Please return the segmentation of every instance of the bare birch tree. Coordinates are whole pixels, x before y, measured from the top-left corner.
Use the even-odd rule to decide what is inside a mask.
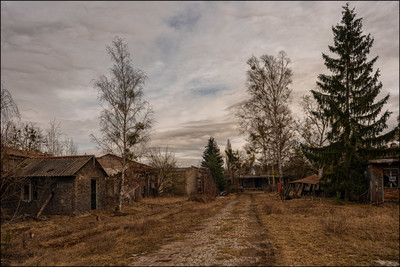
[[[4,147],[8,142],[10,137],[9,134],[10,134],[10,130],[14,124],[13,119],[18,119],[20,118],[20,114],[17,106],[9,91],[4,87],[4,84],[2,80],[1,85],[1,137],[2,150],[3,152]]]
[[[45,144],[47,154],[48,153],[55,156],[60,156],[63,154],[64,146],[63,148],[63,143],[61,139],[61,134],[60,130],[61,122],[58,122],[54,117],[49,123],[49,128],[46,129]]]
[[[161,148],[154,148],[149,150],[147,156],[149,163],[149,165],[156,169],[157,169],[158,173],[157,178],[157,184],[156,188],[158,194],[162,194],[163,192],[167,191],[174,186],[174,179],[175,177],[172,171],[177,167],[177,160],[174,152],[169,148],[167,147],[163,149]]]
[[[144,72],[138,69],[134,68],[128,48],[121,38],[116,37],[112,42],[112,46],[107,46],[107,52],[114,64],[110,70],[110,79],[103,75],[94,80],[94,87],[98,89],[99,93],[99,100],[103,110],[100,116],[100,124],[102,137],[96,137],[91,135],[92,139],[97,143],[99,147],[108,153],[116,154],[122,158],[122,171],[118,205],[116,209],[117,212],[121,211],[123,201],[125,174],[129,161],[137,157],[137,149],[142,144],[147,142],[150,137],[150,132],[153,122],[153,112],[151,107],[148,102],[143,99],[143,88],[147,77]]]
[[[74,141],[72,138],[66,137],[65,137],[63,145],[64,147],[64,152],[66,156],[73,156],[77,155],[78,150],[78,146]]]
[[[247,72],[247,91],[251,97],[241,106],[242,111],[237,113],[241,123],[242,131],[248,133],[250,141],[260,147],[263,159],[263,163],[267,162],[267,156],[277,163],[279,176],[283,185],[283,171],[282,167],[284,163],[288,158],[293,147],[293,140],[294,136],[293,125],[293,121],[289,107],[291,90],[288,88],[292,81],[292,70],[288,67],[290,60],[282,50],[276,58],[269,55],[262,55],[259,59],[253,56],[247,62],[250,68]]]
[[[302,99],[301,105],[305,116],[304,120],[297,122],[297,131],[304,140],[304,144],[310,147],[322,147],[327,144],[328,140],[329,122],[327,119],[322,116],[322,109],[310,95],[304,95]],[[322,176],[324,167],[322,163],[317,163],[318,172],[320,176]]]
[[[23,183],[20,179],[16,179],[10,176],[13,166],[9,164],[9,145],[12,134],[12,130],[15,126],[15,119],[18,120],[20,119],[20,114],[17,105],[12,97],[11,93],[5,88],[3,82],[1,82],[1,101],[0,105],[1,109],[1,153],[0,172],[1,176],[0,183],[0,195],[1,199],[0,203],[1,215],[2,217],[7,214],[3,206],[7,203],[7,202],[15,193],[19,191]]]

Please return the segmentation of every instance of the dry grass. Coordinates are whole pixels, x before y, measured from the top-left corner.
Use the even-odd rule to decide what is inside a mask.
[[[376,261],[383,260],[399,263],[399,205],[389,205],[377,206],[362,204],[347,203],[341,206],[334,205],[332,200],[321,200],[299,199],[282,202],[272,193],[254,194],[258,212],[263,226],[277,248],[277,265],[319,265],[329,265],[333,266],[344,265],[379,265]]]
[[[2,264],[33,266],[37,265],[56,266],[68,265],[87,266],[112,265],[129,265],[137,255],[154,251],[167,242],[183,238],[184,233],[194,231],[203,220],[213,215],[235,196],[231,196],[211,202],[202,203],[187,201],[183,198],[170,197],[149,199],[133,203],[125,208],[122,213],[118,216],[109,211],[98,211],[78,217],[60,216],[50,216],[48,221],[29,221],[14,223],[4,223],[1,227],[2,244],[1,248]],[[29,233],[35,233],[34,239],[29,237]]]

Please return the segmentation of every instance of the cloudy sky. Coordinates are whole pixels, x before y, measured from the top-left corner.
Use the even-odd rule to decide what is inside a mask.
[[[156,122],[153,132],[151,146],[173,147],[182,166],[197,165],[209,137],[214,136],[222,151],[229,137],[235,150],[244,144],[244,137],[239,135],[233,106],[246,98],[246,60],[253,55],[258,57],[264,54],[275,55],[281,50],[285,51],[290,59],[293,75],[291,108],[296,118],[302,117],[299,103],[300,97],[315,88],[317,74],[327,73],[321,56],[322,52],[328,53],[328,46],[333,44],[332,26],[340,22],[343,2],[115,2],[13,2],[1,1],[1,79],[17,103],[24,121],[34,121],[44,130],[53,117],[62,122],[61,131],[79,144],[79,153],[100,154],[88,136],[92,133],[98,136],[100,108],[97,99],[98,95],[91,82],[102,74],[108,76],[111,63],[105,49],[116,35],[122,37],[128,45],[135,66],[146,72],[149,78],[144,91],[145,97],[154,108]],[[376,39],[369,56],[380,55],[375,67],[381,70],[381,80],[384,86],[381,96],[390,92],[391,96],[386,108],[394,113],[388,122],[391,127],[396,123],[395,115],[399,113],[399,1],[391,2],[349,2],[363,22],[364,33],[370,33]]]

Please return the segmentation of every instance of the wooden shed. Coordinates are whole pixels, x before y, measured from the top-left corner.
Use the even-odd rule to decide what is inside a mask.
[[[370,201],[376,203],[391,202],[389,201],[399,202],[399,158],[387,158],[383,159],[368,160],[368,164],[367,173],[369,178],[370,196]]]
[[[321,179],[321,176],[315,174],[304,178],[289,182],[289,184],[286,190],[285,194],[285,198],[291,198],[291,197],[295,198],[300,197],[306,195],[319,195],[321,192],[320,184],[319,183]],[[292,196],[289,195],[292,193]]]
[[[23,161],[12,175],[16,179],[22,179],[23,183],[20,194],[15,196],[14,200],[7,204],[10,209],[21,209],[22,213],[36,216],[41,213],[46,214],[54,214],[75,215],[89,212],[93,209],[102,209],[104,206],[104,184],[106,173],[94,156],[88,156],[39,157],[29,158]]]

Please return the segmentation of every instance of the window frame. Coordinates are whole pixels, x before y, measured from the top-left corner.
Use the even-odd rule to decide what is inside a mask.
[[[21,195],[21,200],[29,203],[33,201],[37,201],[38,199],[38,181],[36,180],[29,179],[29,181],[25,182],[23,185]]]

